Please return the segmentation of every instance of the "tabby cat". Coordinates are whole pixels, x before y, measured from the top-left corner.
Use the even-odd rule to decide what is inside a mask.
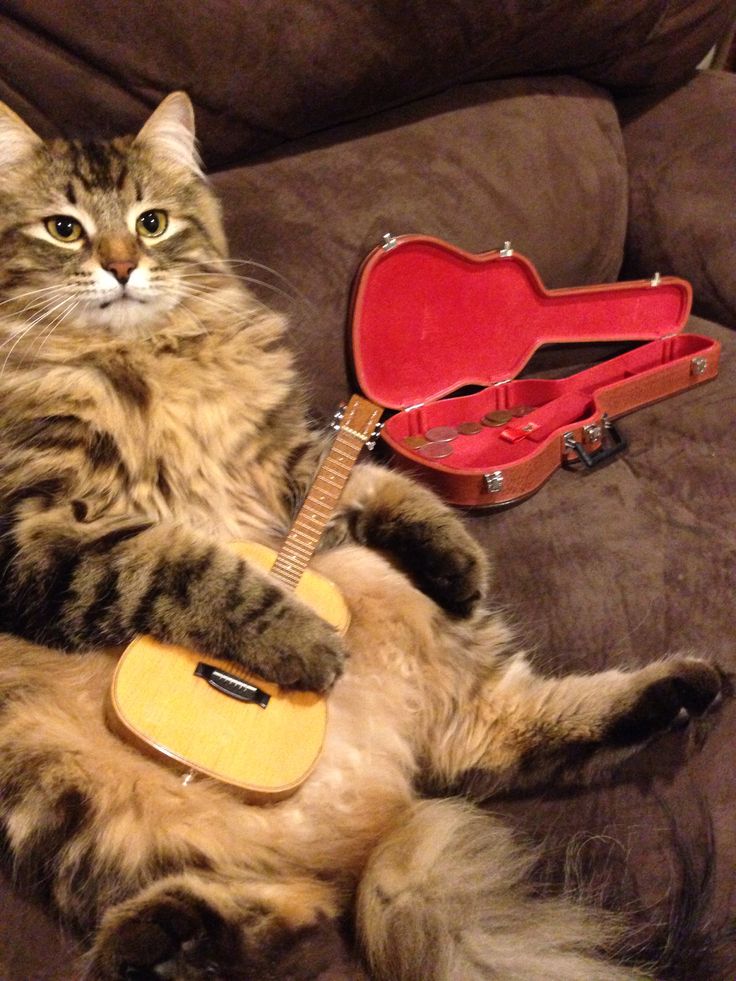
[[[319,933],[350,910],[368,967],[382,981],[451,981],[497,978],[530,981],[612,981],[639,976],[605,955],[609,929],[588,911],[561,899],[535,897],[526,881],[530,860],[498,822],[458,799],[421,799],[414,788],[422,777],[448,787],[469,771],[483,770],[497,792],[592,779],[687,713],[702,713],[720,694],[720,672],[697,658],[668,659],[638,670],[549,679],[535,672],[498,615],[485,606],[487,562],[454,513],[409,479],[371,464],[357,466],[314,565],[342,588],[353,617],[345,642],[297,600],[227,549],[232,539],[279,543],[325,449],[325,437],[309,424],[280,318],[259,304],[230,270],[218,205],[202,174],[195,148],[192,106],[184,93],[173,93],[158,107],[137,135],[104,142],[44,142],[5,106],[0,111],[0,625],[0,814],[9,867],[18,885],[38,894],[88,944],[83,969],[87,981],[139,978],[222,979],[313,977],[319,972]],[[284,685],[330,692],[327,741],[317,769],[295,796],[268,807],[247,806],[234,791],[204,779],[185,786],[177,772],[121,743],[104,725],[103,704],[118,648],[139,632],[229,658]]]

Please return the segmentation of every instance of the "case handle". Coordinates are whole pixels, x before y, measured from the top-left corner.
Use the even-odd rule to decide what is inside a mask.
[[[568,469],[581,461],[587,469],[592,469],[600,465],[626,450],[629,443],[612,422],[606,421],[603,428],[604,440],[600,448],[592,452],[585,449],[581,442],[577,441],[572,433],[565,434],[564,447],[576,453],[578,460],[565,460],[564,464]]]

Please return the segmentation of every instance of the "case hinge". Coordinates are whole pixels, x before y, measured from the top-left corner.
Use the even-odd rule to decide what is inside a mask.
[[[397,238],[390,233],[383,234],[383,243],[381,247],[385,251],[389,251],[394,248],[397,244]]]

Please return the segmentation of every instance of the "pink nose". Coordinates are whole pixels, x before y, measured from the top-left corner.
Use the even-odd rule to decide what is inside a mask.
[[[114,261],[110,261],[105,265],[105,269],[113,274],[119,283],[123,285],[127,283],[133,270],[136,268],[136,263],[129,260],[118,260]]]

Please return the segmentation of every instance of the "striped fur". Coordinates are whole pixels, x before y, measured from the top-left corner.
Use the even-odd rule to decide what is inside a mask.
[[[547,680],[535,672],[498,615],[485,608],[486,561],[455,515],[407,478],[367,465],[357,467],[315,566],[341,586],[353,615],[345,646],[309,611],[226,549],[230,539],[278,542],[323,450],[323,439],[309,427],[280,319],[257,304],[228,266],[218,206],[198,170],[187,97],[175,93],[160,106],[138,136],[106,144],[40,143],[15,116],[0,114],[9,165],[0,172],[0,557],[0,820],[9,866],[18,884],[51,906],[66,926],[87,937],[86,978],[313,978],[322,967],[320,938],[346,910],[355,908],[361,944],[375,977],[389,981],[503,979],[586,981],[640,977],[603,956],[615,933],[607,922],[565,901],[535,899],[526,877],[529,863],[507,830],[468,806],[451,801],[419,802],[414,788],[422,780],[447,786],[482,771],[489,793],[592,779],[684,715],[705,712],[722,687],[718,670],[697,659],[671,659],[637,671]],[[313,776],[295,796],[269,808],[246,807],[233,792],[204,780],[185,786],[174,771],[142,757],[107,732],[102,715],[117,646],[141,632],[231,658],[287,685],[332,690],[325,752]],[[73,242],[56,242],[43,221],[57,214],[76,220],[85,232]],[[169,228],[160,240],[136,231],[136,218],[155,209],[167,211]]]

